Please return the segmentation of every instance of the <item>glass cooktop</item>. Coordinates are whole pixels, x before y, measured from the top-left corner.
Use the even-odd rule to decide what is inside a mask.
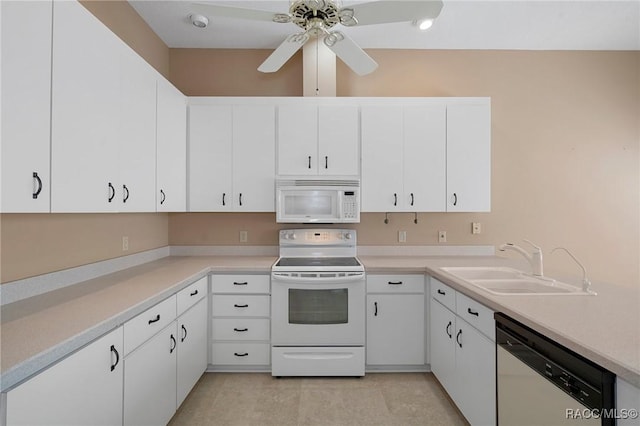
[[[277,267],[357,267],[361,266],[360,262],[354,257],[321,257],[317,258],[311,257],[285,257],[280,259],[275,265]]]

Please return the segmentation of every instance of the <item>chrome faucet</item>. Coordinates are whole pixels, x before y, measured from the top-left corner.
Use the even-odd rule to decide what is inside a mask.
[[[524,241],[529,244],[534,248],[534,249],[531,255],[527,251],[520,247],[511,243],[502,244],[499,248],[500,251],[512,250],[517,252],[524,256],[530,264],[532,269],[532,275],[537,276],[543,276],[543,259],[542,252],[541,248],[537,246],[530,241],[525,239]]]
[[[559,249],[565,251],[578,265],[582,270],[583,274],[582,283],[582,290],[588,293],[591,292],[590,287],[591,287],[591,283],[587,276],[586,268],[584,266],[569,250],[564,247],[556,247],[550,252],[553,253]]]

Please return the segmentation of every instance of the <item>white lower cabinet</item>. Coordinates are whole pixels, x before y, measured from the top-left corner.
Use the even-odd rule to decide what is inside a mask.
[[[270,362],[270,277],[266,275],[224,275],[212,275],[212,295],[211,310],[212,314],[211,331],[211,349],[209,362],[218,370],[250,369],[265,370],[269,368]]]
[[[627,426],[638,425],[638,414],[640,411],[640,389],[632,384],[616,376],[616,387],[615,391],[616,395],[616,408],[618,417],[616,425],[620,426]]]
[[[495,340],[493,326],[493,312],[484,306],[453,290],[431,277],[430,326],[430,361],[432,371],[465,417],[473,425],[496,425]]]
[[[123,367],[123,328],[119,327],[8,392],[6,396],[6,425],[42,425],[46,424],[67,425],[116,425],[122,423]]]
[[[178,343],[177,366],[177,407],[180,406],[188,394],[207,368],[207,302],[206,298],[202,298],[198,303],[178,318]]]
[[[371,366],[403,367],[412,366],[424,367],[425,361],[425,316],[424,275],[368,275],[367,282],[366,365]]]

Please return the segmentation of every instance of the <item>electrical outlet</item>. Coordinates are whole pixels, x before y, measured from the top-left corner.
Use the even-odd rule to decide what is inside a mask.
[[[439,243],[443,243],[447,242],[447,235],[446,231],[439,231],[438,234],[438,241]]]
[[[244,230],[239,232],[239,239],[241,243],[246,243],[248,240],[248,232]]]
[[[472,234],[480,234],[481,232],[481,224],[478,222],[473,222],[472,225]]]
[[[128,251],[129,249],[129,241],[128,236],[123,236],[122,239],[122,251]]]
[[[406,231],[398,231],[398,242],[403,243],[407,242],[406,241]]]

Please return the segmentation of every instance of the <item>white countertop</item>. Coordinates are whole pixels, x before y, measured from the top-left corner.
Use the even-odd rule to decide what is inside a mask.
[[[118,326],[208,273],[269,273],[276,256],[191,256],[187,257],[169,257],[10,304],[2,306],[0,355],[1,391],[7,389]],[[525,267],[514,261],[497,257],[468,256],[427,257],[423,256],[361,256],[361,260],[367,273],[427,273],[494,310],[502,312],[608,369],[640,388],[640,289],[622,287],[601,283],[594,283],[592,288],[598,292],[598,296],[497,296],[469,285],[440,270],[443,266],[478,266],[499,265]]]

